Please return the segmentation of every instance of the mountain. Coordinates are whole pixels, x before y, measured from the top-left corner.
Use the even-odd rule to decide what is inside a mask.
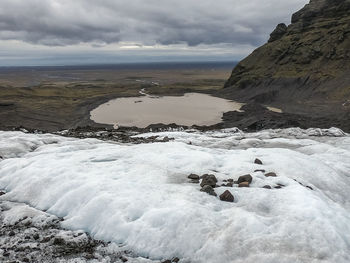
[[[279,24],[271,34],[267,43],[257,49],[234,68],[232,74],[226,83],[222,93],[226,97],[247,102],[255,102],[280,106],[285,112],[302,113],[311,113],[315,115],[325,115],[329,113],[348,114],[350,101],[350,0],[312,0],[306,6],[292,16],[291,25]]]

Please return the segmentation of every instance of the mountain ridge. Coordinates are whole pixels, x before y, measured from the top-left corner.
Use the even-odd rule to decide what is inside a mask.
[[[286,111],[297,113],[307,113],[319,114],[324,106],[328,106],[321,115],[325,114],[330,110],[334,113],[344,113],[349,112],[348,101],[350,101],[350,0],[311,0],[309,4],[305,5],[302,9],[293,14],[290,25],[279,24],[271,34],[268,42],[254,51],[234,68],[221,93],[225,97],[246,102],[255,102],[280,106]]]

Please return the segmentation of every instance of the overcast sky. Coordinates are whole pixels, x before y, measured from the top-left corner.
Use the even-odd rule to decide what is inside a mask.
[[[0,0],[0,66],[21,65],[52,65],[162,61],[189,61],[222,60],[227,61],[238,60],[244,57],[257,47],[267,41],[270,33],[278,23],[283,22],[289,25],[291,14],[305,5],[309,0],[121,0]]]

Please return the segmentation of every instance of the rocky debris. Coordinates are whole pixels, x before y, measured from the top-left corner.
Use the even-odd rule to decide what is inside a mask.
[[[277,174],[273,172],[268,172],[270,173],[266,173],[265,176],[266,177],[277,177]]]
[[[227,190],[222,194],[221,194],[219,198],[220,198],[221,201],[230,202],[234,202],[234,197],[231,193],[231,192]]]
[[[242,182],[240,183],[239,183],[238,187],[242,188],[243,187],[249,187],[250,185],[250,183],[248,182]]]
[[[61,219],[43,212],[39,211],[24,204],[5,201],[0,201],[0,262],[6,263],[23,262],[50,262],[54,263],[75,262],[92,262],[90,263],[102,262],[106,263],[111,262],[127,262],[130,258],[132,262],[145,262],[129,251],[126,251],[119,247],[115,244],[92,239],[88,234],[83,231],[73,231],[67,230],[61,227]]]
[[[214,188],[216,187],[216,183],[218,182],[216,177],[215,176],[215,175],[210,174],[206,174],[201,177],[202,179],[200,186],[203,187],[207,185],[212,186],[210,187]]]
[[[237,181],[237,184],[239,184],[243,182],[248,182],[249,184],[251,183],[253,178],[251,178],[253,177],[249,174],[241,176],[240,176]]]
[[[149,130],[142,129],[130,127],[121,127],[118,129],[111,129],[87,126],[85,127],[80,127],[72,129],[55,132],[54,134],[56,134],[67,137],[71,137],[83,139],[86,138],[94,138],[106,141],[114,141],[122,143],[129,143],[136,144],[147,143],[164,142],[168,142],[174,140],[174,138],[169,138],[168,136],[162,137],[158,136],[142,137],[136,137],[134,136],[144,132],[149,132]],[[37,133],[42,131],[30,130],[28,132]]]
[[[271,189],[273,188],[269,185],[265,185],[264,187],[263,185],[263,188],[267,189]]]
[[[254,162],[254,163],[259,165],[263,165],[263,163],[260,159],[256,158]]]
[[[284,36],[287,32],[287,26],[283,23],[279,23],[281,24],[278,24],[274,31],[270,34],[270,38],[269,38],[268,42],[272,42],[277,40]]]
[[[217,195],[214,190],[212,186],[208,185],[204,185],[200,191],[203,192],[207,193],[208,194],[213,196],[217,196]]]

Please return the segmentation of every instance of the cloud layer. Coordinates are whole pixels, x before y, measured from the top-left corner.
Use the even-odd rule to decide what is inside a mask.
[[[121,42],[133,42],[139,45],[153,45],[157,44],[166,45],[184,43],[189,46],[195,46],[201,44],[212,45],[221,43],[258,45],[267,39],[268,34],[278,22],[288,22],[292,13],[302,7],[308,1],[304,0],[292,0],[288,1],[274,0],[254,0],[248,1],[242,0],[123,0],[22,0],[0,0],[0,40],[19,40],[30,43],[52,46],[62,46],[88,43],[97,46]]]

